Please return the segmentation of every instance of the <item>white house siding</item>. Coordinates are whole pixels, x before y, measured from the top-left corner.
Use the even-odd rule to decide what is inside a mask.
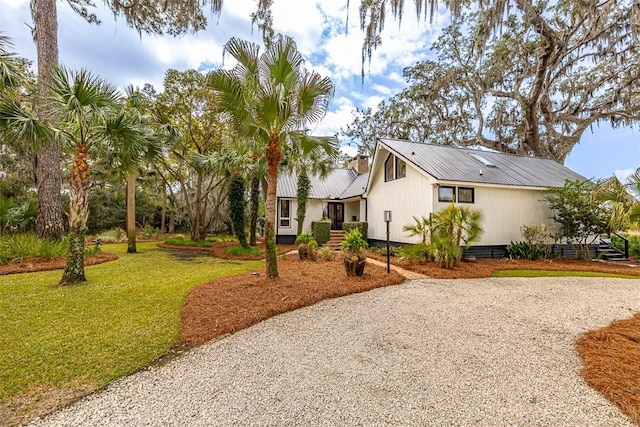
[[[309,199],[307,203],[307,209],[303,226],[303,231],[311,231],[311,223],[322,218],[323,212],[323,206],[325,206],[321,200],[315,199]],[[276,220],[277,228],[277,235],[296,235],[298,223],[297,219],[297,199],[289,199],[291,204],[291,227],[280,227],[280,215],[279,209],[280,203],[278,198],[278,211]]]
[[[390,224],[390,241],[407,243],[419,242],[419,237],[408,237],[402,226],[414,223],[413,216],[428,216],[432,208],[433,188],[432,179],[417,171],[411,164],[407,163],[406,177],[386,182],[383,168],[377,168],[377,172],[372,178],[370,190],[367,194],[367,217],[369,224],[369,238],[376,240],[386,240],[386,224],[384,220],[384,210],[392,210],[392,220]],[[388,153],[381,149],[380,158],[385,160]]]
[[[353,221],[354,216],[357,221],[364,221],[364,216],[361,211],[361,199],[359,198],[357,199],[349,199],[348,201],[344,201],[344,221],[346,222]]]
[[[536,189],[531,189],[477,186],[469,183],[448,183],[443,185],[470,187],[475,188],[475,198],[474,203],[458,203],[457,206],[463,206],[482,211],[483,215],[482,225],[485,231],[476,245],[505,245],[513,241],[518,241],[522,240],[520,229],[522,225],[537,225],[543,223],[553,227],[554,221],[549,218],[552,214],[544,198],[546,192]],[[433,186],[433,193],[434,199],[434,211],[439,211],[447,207],[450,203],[438,202],[437,195],[437,187]]]

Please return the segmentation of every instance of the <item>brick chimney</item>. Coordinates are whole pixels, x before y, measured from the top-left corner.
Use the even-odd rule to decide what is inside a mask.
[[[358,175],[365,173],[369,171],[368,156],[359,154],[349,160],[348,167],[355,170]]]

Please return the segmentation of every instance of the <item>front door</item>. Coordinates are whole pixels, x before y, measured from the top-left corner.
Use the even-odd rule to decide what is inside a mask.
[[[344,219],[344,203],[330,202],[328,204],[328,218],[332,220],[331,229],[334,230],[342,230]]]

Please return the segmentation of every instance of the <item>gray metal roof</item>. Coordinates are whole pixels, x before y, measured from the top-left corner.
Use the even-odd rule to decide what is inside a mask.
[[[369,176],[369,172],[358,175],[340,196],[340,199],[346,199],[354,197],[360,196],[364,193],[366,189]]]
[[[358,187],[355,183],[361,183],[363,176],[368,174],[359,175],[352,169],[333,169],[325,179],[315,175],[309,177],[311,182],[310,199],[342,199],[357,196],[363,194],[365,189],[360,187],[366,187],[366,178],[364,178],[364,183]],[[286,198],[295,198],[297,195],[297,174],[291,173],[280,173],[278,177],[277,197]],[[349,196],[345,196],[348,192]]]
[[[562,186],[566,180],[587,179],[568,168],[552,160],[542,158],[522,156],[503,153],[450,146],[427,144],[394,139],[380,138],[379,140],[382,145],[438,180],[445,181],[467,182],[532,187],[543,187]]]

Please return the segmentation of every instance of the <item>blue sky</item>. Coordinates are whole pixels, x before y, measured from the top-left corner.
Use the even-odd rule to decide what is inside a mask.
[[[349,13],[349,30],[345,33],[346,0],[275,0],[273,10],[275,31],[293,36],[307,60],[307,67],[331,78],[336,86],[336,93],[328,114],[315,130],[316,134],[334,134],[350,122],[355,108],[376,107],[380,101],[400,91],[405,85],[401,69],[429,56],[428,49],[439,33],[439,28],[448,21],[445,13],[438,15],[432,24],[417,21],[411,10],[405,11],[401,28],[392,21],[387,22],[382,45],[375,53],[363,85],[360,78],[362,33],[359,28],[358,3],[352,1]],[[141,86],[148,81],[161,91],[165,71],[170,68],[206,70],[223,65],[222,46],[232,36],[260,42],[258,31],[252,34],[249,15],[255,8],[255,0],[226,0],[219,22],[213,16],[205,32],[176,38],[139,35],[128,27],[124,21],[114,21],[109,11],[98,11],[103,23],[99,26],[88,24],[73,14],[64,1],[58,1],[60,62],[68,67],[88,69],[122,87],[131,84]],[[607,177],[615,173],[623,177],[640,166],[640,128],[624,128],[612,129],[606,124],[587,131],[564,164],[586,177]],[[35,48],[31,38],[29,0],[0,0],[0,31],[12,39],[16,53],[35,60]],[[224,66],[233,66],[228,58]],[[351,155],[354,149],[346,148]]]

